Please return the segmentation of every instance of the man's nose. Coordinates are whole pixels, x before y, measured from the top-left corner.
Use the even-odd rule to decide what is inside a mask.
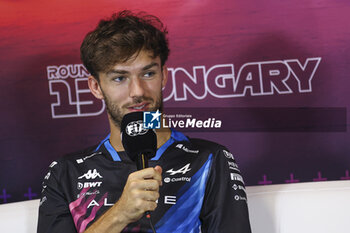
[[[144,85],[143,81],[137,78],[134,78],[133,80],[132,78],[129,84],[129,96],[133,98],[134,97],[139,97],[144,95]]]

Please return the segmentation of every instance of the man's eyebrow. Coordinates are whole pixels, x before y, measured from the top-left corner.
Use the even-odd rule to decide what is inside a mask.
[[[120,74],[128,74],[129,72],[125,70],[111,69],[113,70],[111,70],[106,73],[107,75]],[[155,62],[154,62],[150,63],[150,64],[143,67],[142,70],[144,71],[149,69],[155,66],[159,66],[159,63]]]
[[[130,72],[123,70],[119,70],[115,69],[117,70],[111,70],[106,73],[107,75],[118,74],[126,74]]]
[[[151,64],[147,65],[146,66],[141,69],[143,70],[147,70],[155,66],[159,66],[160,65],[156,62],[152,62]]]

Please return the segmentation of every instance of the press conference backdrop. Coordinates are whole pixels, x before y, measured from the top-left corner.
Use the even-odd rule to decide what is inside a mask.
[[[109,16],[114,12],[124,9],[143,11],[159,16],[168,27],[171,53],[168,61],[169,81],[164,90],[165,112],[175,117],[174,122],[196,119],[202,127],[175,128],[190,136],[209,139],[225,145],[234,155],[244,176],[246,185],[262,185],[317,181],[350,179],[348,119],[349,95],[350,37],[350,2],[343,0],[272,1],[176,0],[127,1],[93,0],[75,1],[62,0],[44,1],[35,0],[21,1],[0,0],[0,7],[0,102],[1,116],[0,139],[0,203],[5,203],[40,198],[41,182],[45,176],[50,163],[65,154],[96,144],[108,134],[108,125],[104,104],[89,94],[86,79],[88,75],[79,58],[79,47],[86,33],[95,27],[99,19]]]

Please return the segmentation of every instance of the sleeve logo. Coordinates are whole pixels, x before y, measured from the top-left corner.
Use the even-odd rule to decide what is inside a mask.
[[[223,152],[226,158],[234,160],[234,156],[232,155],[233,154],[225,150],[223,150]]]

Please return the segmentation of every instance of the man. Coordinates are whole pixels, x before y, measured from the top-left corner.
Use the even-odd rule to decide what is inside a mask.
[[[144,214],[149,210],[157,232],[178,232],[249,233],[250,229],[244,184],[238,168],[231,153],[224,147],[212,142],[198,139],[190,139],[178,132],[168,129],[157,130],[157,154],[149,161],[150,167],[139,171],[124,151],[121,141],[120,132],[121,121],[125,114],[136,111],[162,111],[162,90],[167,80],[167,68],[165,64],[169,53],[166,30],[157,17],[141,14],[136,15],[128,11],[123,11],[106,20],[102,20],[96,29],[86,36],[81,47],[81,56],[84,64],[91,74],[88,81],[91,92],[96,98],[105,100],[110,127],[110,135],[98,145],[53,162],[50,166],[50,170],[43,183],[43,192],[40,206],[38,232],[150,232],[151,226]]]

